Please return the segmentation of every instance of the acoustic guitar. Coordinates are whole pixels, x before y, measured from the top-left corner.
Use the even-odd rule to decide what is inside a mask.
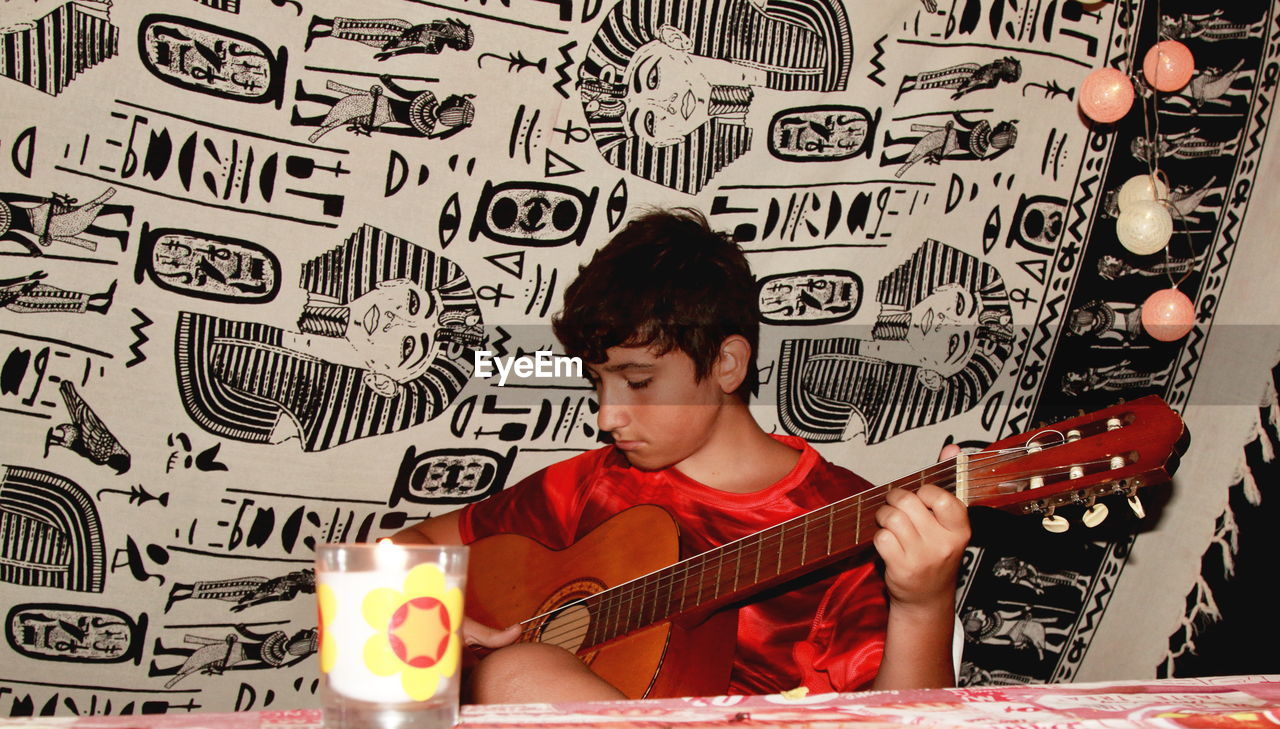
[[[1190,439],[1180,417],[1157,396],[1149,396],[998,441],[979,453],[965,454],[683,560],[678,553],[678,528],[666,511],[656,506],[637,506],[621,512],[566,549],[553,551],[530,539],[512,534],[493,535],[472,544],[466,602],[467,615],[491,626],[524,624],[521,641],[551,643],[575,652],[596,673],[631,698],[721,694],[727,689],[735,644],[736,609],[722,609],[759,591],[828,565],[868,545],[877,527],[873,516],[890,488],[914,489],[927,482],[952,490],[963,503],[1043,516],[1046,529],[1062,531],[1068,522],[1054,510],[1069,504],[1085,505],[1085,524],[1097,523],[1105,508],[1097,498],[1123,494],[1141,517],[1137,489],[1169,480]]]

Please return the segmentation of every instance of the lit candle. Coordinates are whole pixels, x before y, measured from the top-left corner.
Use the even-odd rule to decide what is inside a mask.
[[[327,678],[326,689],[344,698],[380,704],[398,704],[428,701],[450,693],[455,704],[460,645],[459,628],[463,614],[463,581],[465,577],[465,547],[405,546],[383,539],[376,545],[322,545],[322,549],[340,553],[337,557],[322,554],[317,568],[317,596],[320,608],[321,638],[321,667]]]

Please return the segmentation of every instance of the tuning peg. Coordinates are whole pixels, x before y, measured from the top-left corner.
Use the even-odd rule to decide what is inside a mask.
[[[1064,517],[1053,514],[1053,510],[1051,509],[1042,520],[1042,525],[1045,530],[1054,533],[1063,533],[1069,529],[1070,524]]]
[[[1083,514],[1082,521],[1088,528],[1094,528],[1103,522],[1107,517],[1109,513],[1109,509],[1106,505],[1099,503],[1094,503]]]
[[[1140,519],[1145,518],[1145,510],[1136,493],[1130,493],[1127,499],[1127,502],[1135,515]]]

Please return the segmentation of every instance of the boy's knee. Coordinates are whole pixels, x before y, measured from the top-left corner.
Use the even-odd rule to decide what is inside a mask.
[[[481,704],[520,703],[543,701],[592,700],[622,698],[619,692],[590,671],[584,663],[567,650],[552,645],[536,643],[519,643],[496,650],[480,661],[472,671],[468,681],[471,702]]]

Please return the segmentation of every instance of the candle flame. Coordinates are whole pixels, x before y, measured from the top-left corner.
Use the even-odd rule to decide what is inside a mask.
[[[381,538],[377,540],[375,549],[376,561],[380,568],[399,570],[404,569],[408,561],[408,552],[400,545],[395,544],[390,538]]]

